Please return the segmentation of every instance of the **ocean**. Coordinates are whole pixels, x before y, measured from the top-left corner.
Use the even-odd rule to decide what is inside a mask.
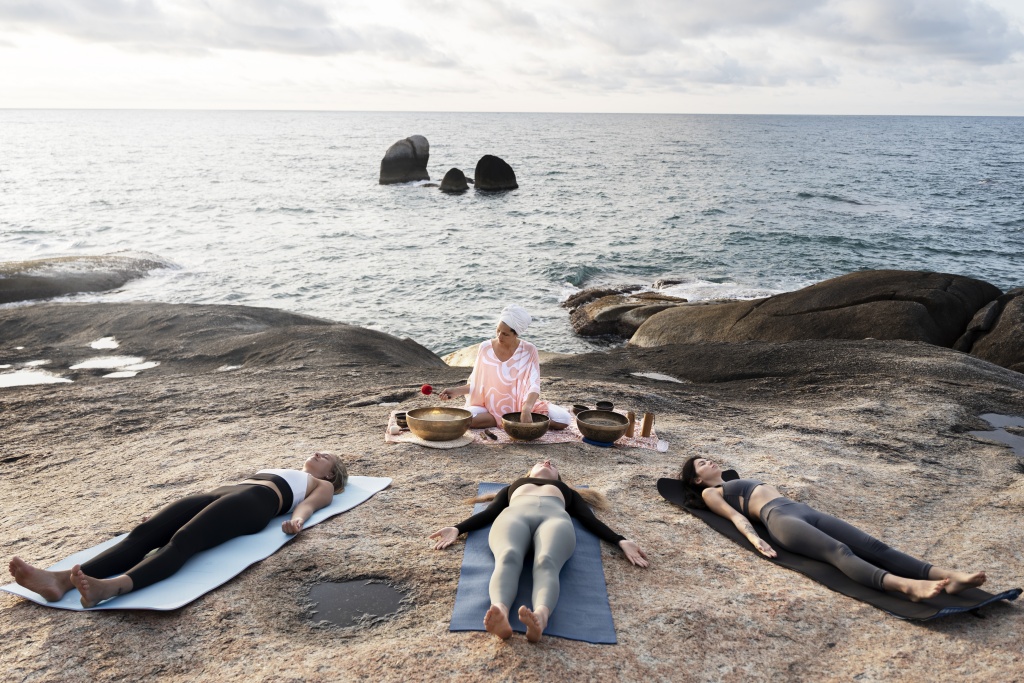
[[[652,284],[661,278],[683,281],[661,291],[694,300],[727,297],[753,298],[788,291],[855,270],[891,268],[943,271],[980,278],[1006,290],[1024,283],[1024,118],[280,112],[0,110],[0,262],[121,252],[153,254],[174,264],[112,292],[67,296],[67,301],[154,301],[268,306],[318,316],[413,338],[441,355],[489,337],[503,305],[519,302],[536,318],[525,336],[543,350],[577,354],[602,345],[575,336],[560,302],[577,289],[610,284]],[[379,186],[379,162],[391,143],[416,133],[429,138],[432,181],[456,166],[472,178],[476,162],[484,153],[500,156],[514,168],[520,188],[507,193],[450,196],[422,183]]]

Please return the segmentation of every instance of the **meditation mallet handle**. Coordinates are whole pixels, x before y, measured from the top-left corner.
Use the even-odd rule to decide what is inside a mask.
[[[636,416],[634,411],[628,411],[627,413],[628,425],[624,436],[630,437],[634,436]]]
[[[654,423],[654,413],[649,412],[645,412],[643,416],[641,431],[641,437],[649,437],[651,433]]]

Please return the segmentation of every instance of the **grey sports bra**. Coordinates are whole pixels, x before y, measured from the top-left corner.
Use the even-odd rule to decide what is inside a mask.
[[[733,479],[735,480],[725,482],[719,486],[722,490],[723,496],[727,503],[746,517],[749,517],[749,503],[750,497],[755,489],[764,483],[760,481],[751,479]]]

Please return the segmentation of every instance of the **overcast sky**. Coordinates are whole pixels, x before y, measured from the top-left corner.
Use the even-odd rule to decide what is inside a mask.
[[[1024,115],[1024,0],[500,0],[0,0],[0,107],[259,109],[859,114]]]

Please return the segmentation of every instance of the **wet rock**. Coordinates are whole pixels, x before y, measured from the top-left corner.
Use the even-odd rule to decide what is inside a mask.
[[[990,322],[990,329],[981,329],[987,321],[987,314],[979,326],[978,338],[974,341],[970,349],[970,354],[977,357],[1018,372],[1024,372],[1024,287],[1010,291],[998,300],[998,316]]]
[[[831,279],[800,290],[763,299],[708,306],[682,305],[654,315],[637,330],[629,343],[643,347],[712,341],[733,342],[754,340],[787,341],[803,339],[903,339],[950,347],[959,339],[978,310],[1000,295],[998,288],[979,280],[955,275],[912,271],[863,271]]]
[[[387,151],[381,162],[379,184],[393,184],[430,179],[427,170],[427,165],[429,158],[429,143],[425,137],[420,135],[413,135],[392,145]]]
[[[132,280],[146,276],[150,271],[167,268],[178,268],[175,264],[155,256],[133,256],[118,254],[95,256],[60,257],[35,260],[0,263],[0,304],[5,303],[43,299],[84,292],[104,291],[120,287]]]
[[[460,169],[456,168],[451,168],[445,175],[440,185],[440,191],[448,193],[460,193],[468,190],[468,185],[466,177]]]
[[[624,286],[612,287],[590,288],[576,293],[566,299],[561,305],[571,311],[583,305],[600,298],[607,296],[634,292],[641,289],[643,285],[622,285]]]
[[[622,329],[630,330],[626,338],[647,318],[670,307],[685,303],[684,299],[646,292],[630,296],[612,295],[603,297],[576,308],[570,315],[570,321],[576,333],[582,336],[602,336],[623,334]],[[624,317],[639,309],[650,309],[657,308],[643,313],[637,313],[623,321]]]
[[[682,279],[673,279],[663,278],[665,279],[660,279],[654,282],[652,286],[653,289],[662,289],[666,287],[681,284],[686,281]]]
[[[487,191],[502,191],[516,189],[518,185],[515,174],[511,166],[501,158],[491,155],[484,155],[477,163],[475,171],[475,184],[477,189]]]

